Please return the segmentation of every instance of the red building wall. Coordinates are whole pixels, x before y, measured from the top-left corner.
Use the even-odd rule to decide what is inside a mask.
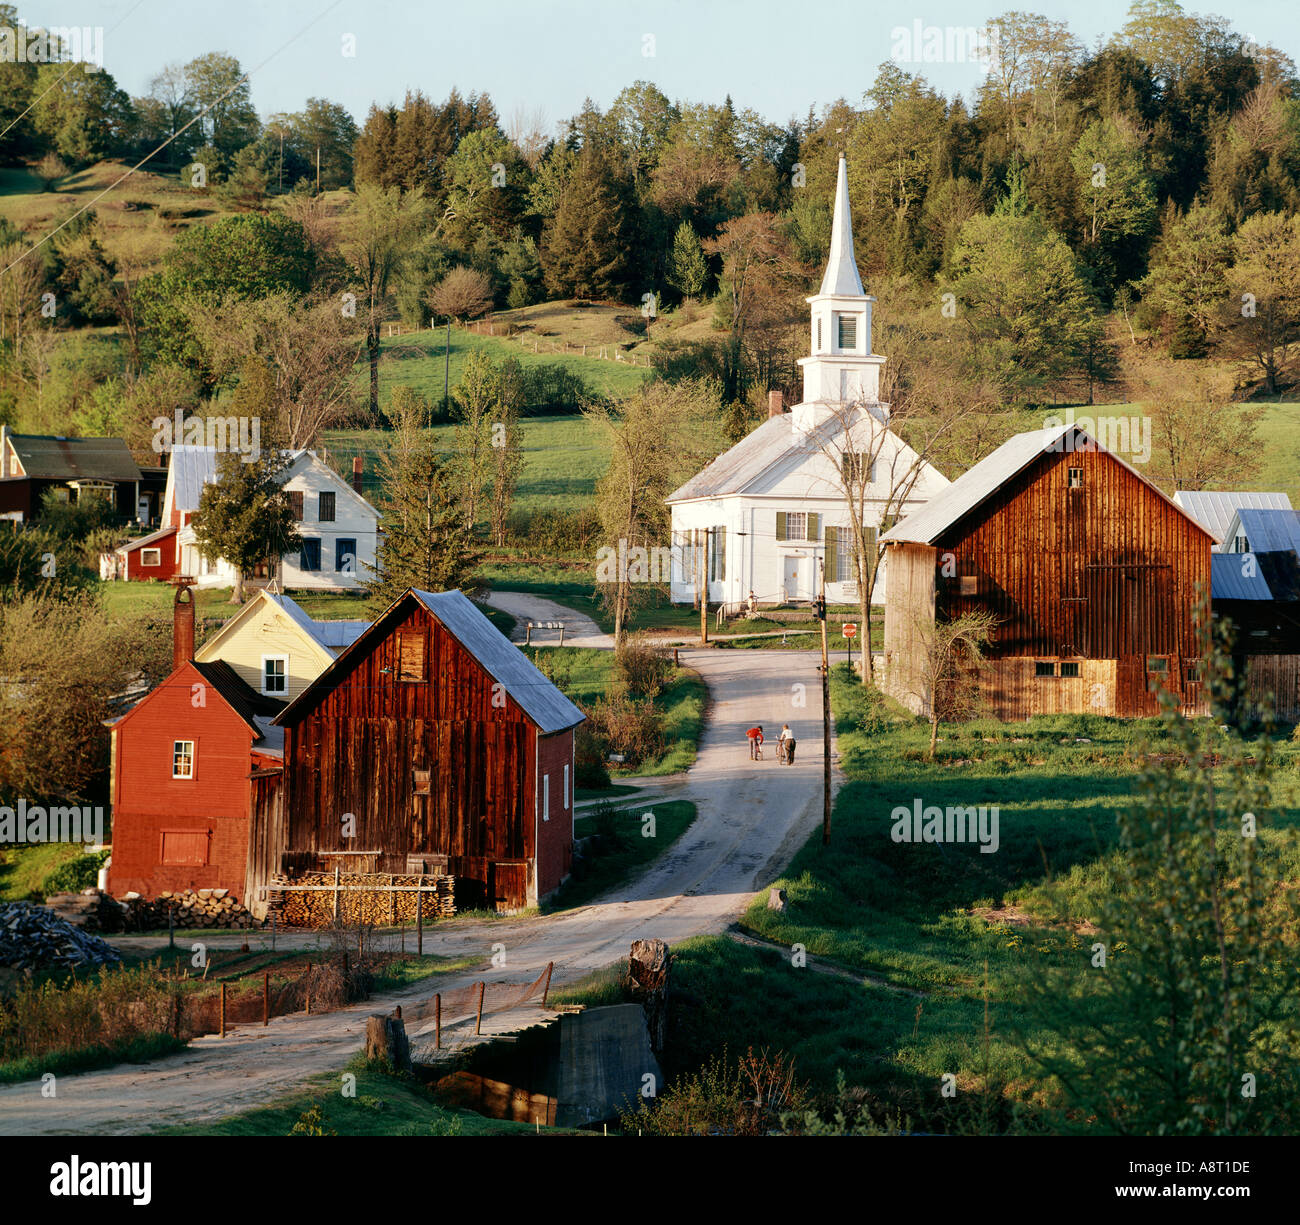
[[[125,555],[126,563],[125,579],[129,581],[170,580],[179,570],[176,545],[176,534],[174,533],[146,547],[159,549],[160,559],[158,566],[143,566],[142,561],[142,549],[138,547],[128,550]]]
[[[132,890],[151,898],[164,890],[226,888],[242,900],[248,840],[252,731],[188,662],[115,725],[112,833],[109,891],[118,897]],[[207,833],[206,865],[161,863],[164,832]],[[172,778],[172,752],[174,740],[195,741],[194,778],[185,781]]]
[[[538,796],[537,889],[539,898],[544,897],[558,887],[569,873],[572,859],[573,809],[573,730],[538,738],[537,745],[539,767]],[[549,778],[549,820],[542,820],[542,778]],[[568,772],[568,796],[565,804],[565,768]]]

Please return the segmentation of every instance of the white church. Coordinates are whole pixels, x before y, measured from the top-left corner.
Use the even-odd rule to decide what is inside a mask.
[[[690,604],[698,598],[700,566],[706,569],[708,600],[735,612],[746,604],[751,592],[759,606],[806,602],[816,597],[824,563],[827,603],[857,603],[858,595],[852,552],[851,509],[840,477],[845,465],[871,465],[861,509],[873,539],[895,520],[913,512],[950,483],[888,428],[889,406],[879,401],[879,375],[886,359],[871,350],[872,298],[864,292],[855,259],[845,159],[839,159],[830,254],[818,294],[808,298],[811,309],[810,356],[799,359],[803,375],[803,401],[785,413],[779,392],[771,393],[768,419],[667,498],[672,522],[671,600]],[[883,604],[886,576],[882,567],[872,591],[872,604]]]

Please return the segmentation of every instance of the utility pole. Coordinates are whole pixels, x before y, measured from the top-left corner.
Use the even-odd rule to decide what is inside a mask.
[[[446,329],[445,356],[444,393],[443,412],[449,414],[449,371],[450,337],[451,317],[448,315]]]
[[[818,611],[821,622],[821,663],[824,739],[823,783],[824,787],[823,808],[823,845],[829,845],[831,824],[831,720],[829,690],[829,675],[825,575],[825,560],[823,556],[820,567]]]
[[[705,528],[703,532],[703,545],[701,549],[700,566],[701,583],[700,592],[701,633],[700,641],[702,646],[708,644],[708,627],[707,623],[708,595],[707,590],[708,578],[709,547],[712,528]]]

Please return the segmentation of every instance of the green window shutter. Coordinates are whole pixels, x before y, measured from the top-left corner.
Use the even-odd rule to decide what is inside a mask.
[[[824,530],[825,562],[825,578],[827,582],[840,582],[839,568],[838,563],[839,559],[838,546],[840,529],[836,527],[827,525]]]
[[[822,515],[820,514],[809,513],[808,518],[808,523],[807,540],[814,541],[820,540]]]
[[[776,515],[776,539],[784,542],[787,538],[787,513],[778,511]]]
[[[718,528],[719,546],[719,579],[725,581],[727,576],[726,573],[726,547],[727,529],[723,527]]]
[[[878,528],[869,525],[865,530],[867,554],[865,561],[865,573],[869,579],[874,568],[877,564],[878,552]]]

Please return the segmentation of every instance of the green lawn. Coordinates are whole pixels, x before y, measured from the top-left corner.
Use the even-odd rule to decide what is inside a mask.
[[[0,847],[0,902],[43,899],[43,882],[54,869],[86,854],[88,849],[85,844],[60,842]],[[105,838],[110,836],[106,827]]]

